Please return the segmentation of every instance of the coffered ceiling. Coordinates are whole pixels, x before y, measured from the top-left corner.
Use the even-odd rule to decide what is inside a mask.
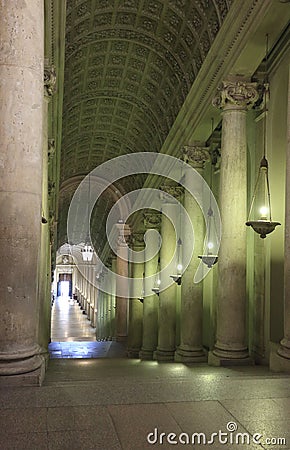
[[[68,0],[66,11],[64,83],[60,177],[61,228],[64,232],[68,203],[79,181],[79,176],[83,176],[105,161],[120,155],[135,152],[159,152],[230,8],[233,0]],[[122,191],[142,186],[144,180],[141,176],[121,181],[117,187]],[[114,201],[108,196],[99,203],[99,220]]]
[[[61,182],[77,174],[83,174],[105,161],[122,154],[144,151],[159,151],[186,97],[230,7],[231,0],[69,0],[67,4],[65,58],[63,126]]]

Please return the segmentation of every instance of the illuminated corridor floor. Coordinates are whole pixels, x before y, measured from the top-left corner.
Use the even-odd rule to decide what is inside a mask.
[[[54,303],[52,310],[51,339],[49,346],[50,359],[59,358],[94,358],[107,357],[112,358],[125,356],[125,347],[120,343],[109,341],[100,342],[96,341],[96,329],[91,326],[90,322],[80,308],[76,301],[66,297],[57,297]]]

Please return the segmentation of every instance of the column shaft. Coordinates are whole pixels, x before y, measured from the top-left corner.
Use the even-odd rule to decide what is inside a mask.
[[[215,364],[226,364],[226,360],[241,360],[248,357],[246,329],[246,229],[245,224],[247,217],[247,149],[246,126],[246,112],[258,98],[255,84],[242,82],[224,83],[220,104],[223,108],[222,137],[222,153],[220,179],[220,207],[222,223],[222,234],[218,265],[219,275],[217,314],[217,331],[216,342],[211,362]],[[218,358],[214,362],[214,357]]]
[[[0,58],[0,133],[1,137],[0,192],[1,217],[0,222],[1,281],[0,286],[0,375],[15,375],[29,373],[34,376],[35,383],[40,383],[43,375],[43,359],[39,354],[37,342],[38,309],[37,304],[38,294],[37,289],[38,269],[41,235],[42,158],[43,102],[44,9],[42,0],[36,0],[29,2],[11,2],[5,1],[0,3],[0,31],[1,37]],[[9,384],[9,376],[1,381]],[[23,375],[18,382],[25,382]]]

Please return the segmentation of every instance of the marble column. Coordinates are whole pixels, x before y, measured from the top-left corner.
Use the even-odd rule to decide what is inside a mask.
[[[155,276],[158,270],[159,249],[159,237],[157,233],[153,233],[146,241],[145,258],[144,272],[145,276],[144,283],[144,288],[145,294],[143,304],[142,344],[139,354],[140,359],[145,360],[152,360],[154,351],[156,350],[158,341],[158,310],[159,300],[157,295],[151,290],[154,288]],[[151,212],[144,213],[144,224],[146,231],[153,230],[160,232],[161,222],[161,213],[152,210]],[[156,254],[152,257],[155,252]]]
[[[118,230],[117,254],[116,269],[117,276],[116,287],[116,320],[115,324],[116,328],[116,341],[123,342],[127,340],[128,330],[128,298],[129,294],[128,277],[128,246],[126,240],[130,235],[130,231],[129,226],[122,224],[117,224],[116,226]]]
[[[174,282],[164,290],[164,286],[168,283],[171,275],[175,275],[177,270],[177,259],[173,257],[175,249],[177,248],[177,242],[180,236],[177,236],[173,224],[178,227],[179,225],[179,207],[177,199],[180,201],[183,188],[174,186],[162,186],[162,214],[161,231],[162,243],[160,251],[160,257],[161,279],[159,299],[159,313],[158,336],[158,344],[153,357],[159,361],[173,361],[176,348],[176,306],[177,296],[176,294],[177,284]],[[168,217],[172,217],[170,221]],[[181,231],[177,229],[177,233]]]
[[[139,299],[143,294],[143,284],[144,262],[133,262],[132,274],[133,282],[133,291],[130,296],[129,303],[129,321],[128,332],[127,355],[130,358],[139,358],[139,354],[142,344],[142,327],[143,305]],[[132,238],[133,250],[137,252],[144,249],[144,233],[133,233]]]
[[[111,298],[111,314],[110,327],[112,340],[116,340],[116,280],[115,276],[112,276],[111,283],[111,293],[112,291]],[[115,255],[112,258],[112,271],[115,275],[116,274],[117,266],[117,259]]]
[[[259,96],[258,95],[256,83],[247,82],[243,80],[237,81],[227,81],[222,84],[214,101],[215,106],[222,108],[222,133],[220,181],[220,208],[222,224],[222,233],[218,264],[217,328],[215,348],[209,356],[209,363],[213,365],[242,364],[249,364],[246,328],[246,229],[245,223],[247,219],[247,151],[246,120],[247,110],[253,107]]]
[[[194,275],[200,263],[198,256],[203,254],[204,231],[205,231],[203,214],[198,204],[191,194],[185,188],[184,195],[184,207],[190,218],[191,224],[185,222],[183,225],[183,243],[182,248],[183,256],[183,260],[190,260],[189,264],[182,275],[181,294],[180,329],[180,344],[175,354],[175,361],[190,363],[207,361],[207,357],[204,351],[202,342],[203,336],[203,282],[195,283],[193,281]],[[209,159],[209,153],[208,148],[198,144],[193,146],[187,146],[183,148],[183,159],[191,166],[203,176],[205,162]],[[193,227],[195,239],[194,248],[192,250],[192,243],[187,241],[187,238],[190,234],[187,228],[189,226]],[[185,167],[185,183],[187,177],[191,177],[191,169]],[[201,179],[200,185],[195,187],[202,193],[203,184]],[[189,256],[193,250],[192,256]]]
[[[6,384],[12,382],[41,384],[44,372],[44,359],[39,355],[40,349],[37,343],[38,319],[38,290],[37,286],[41,236],[42,166],[43,95],[44,13],[44,5],[42,0],[33,0],[29,2],[13,2],[5,1],[0,3],[0,33],[1,37],[0,56],[0,133],[1,137],[0,164],[0,203],[1,207],[0,226],[1,277],[0,290],[0,384]]]
[[[287,137],[286,160],[286,184],[285,207],[285,230],[284,253],[284,335],[277,350],[274,347],[270,355],[270,369],[279,372],[290,372],[290,279],[289,275],[290,271],[290,127],[288,126]],[[288,125],[290,122],[290,67],[289,70],[288,93]]]

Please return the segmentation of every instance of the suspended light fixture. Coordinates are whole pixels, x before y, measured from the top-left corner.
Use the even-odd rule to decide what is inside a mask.
[[[89,213],[90,209],[90,173],[88,178],[89,182],[88,195],[88,207],[87,205],[88,211],[87,223],[88,225],[88,231],[84,247],[85,248],[81,249],[82,257],[83,261],[86,262],[91,262],[92,260],[94,251],[91,245],[90,244],[90,217]]]
[[[177,261],[176,268],[177,272],[176,275],[170,275],[170,276],[174,281],[177,285],[181,285],[182,279],[182,268],[183,270],[182,261],[182,256],[181,251],[182,241],[180,237],[177,242]]]
[[[260,165],[249,212],[248,219],[246,223],[247,226],[251,226],[255,232],[259,234],[262,239],[266,238],[266,235],[269,234],[275,230],[276,226],[281,225],[281,223],[272,221],[271,204],[268,170],[269,165],[266,157],[267,135],[267,100],[269,93],[269,86],[267,69],[268,57],[268,35],[266,35],[266,78],[264,82],[264,109],[263,113],[264,117],[263,132],[263,156],[261,160]],[[256,214],[259,213],[257,220],[250,220],[252,211],[255,206]],[[257,197],[258,191],[260,195],[258,200]]]
[[[212,176],[213,168],[215,164],[215,159],[212,151],[211,150],[210,158],[211,162],[210,171],[210,191],[209,208],[207,214],[206,229],[207,227],[207,241],[206,245],[207,249],[206,253],[197,257],[210,269],[218,260],[218,255],[214,254],[215,243],[217,240],[217,236],[215,219],[213,211],[211,204],[212,198]],[[214,130],[213,123],[213,118],[212,121],[212,135]]]
[[[145,290],[144,283],[145,273],[143,273],[142,283],[141,294],[139,298],[137,299],[142,303],[144,302],[144,298]]]
[[[161,281],[160,276],[160,258],[158,258],[157,272],[155,278],[154,287],[153,285],[152,292],[159,296],[160,290]]]

